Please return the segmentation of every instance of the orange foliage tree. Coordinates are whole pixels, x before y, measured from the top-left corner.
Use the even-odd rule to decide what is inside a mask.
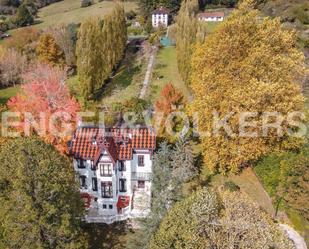
[[[155,104],[156,120],[156,125],[160,124],[160,127],[156,127],[158,131],[158,134],[163,134],[166,129],[166,122],[168,118],[168,115],[174,111],[175,110],[179,111],[184,104],[185,104],[185,100],[183,95],[181,91],[174,87],[173,83],[169,83],[165,85],[161,91],[160,96],[156,103]],[[170,127],[174,130],[181,122],[176,117],[172,119],[172,127]]]
[[[172,83],[169,83],[165,85],[161,91],[159,100],[155,103],[156,112],[160,112],[164,114],[164,116],[165,116],[172,112],[173,109],[175,109],[184,104],[184,97],[182,93],[177,88],[176,89]]]
[[[12,97],[8,102],[9,111],[21,112],[21,120],[20,124],[17,128],[25,135],[31,134],[35,133],[41,137],[47,142],[53,144],[60,152],[65,153],[67,149],[66,142],[69,140],[73,130],[75,129],[77,120],[77,113],[80,109],[80,105],[75,99],[70,96],[69,91],[65,83],[66,77],[64,71],[47,65],[39,64],[29,73],[23,76],[25,84],[21,87],[21,92],[16,97]],[[28,131],[25,127],[29,127]]]

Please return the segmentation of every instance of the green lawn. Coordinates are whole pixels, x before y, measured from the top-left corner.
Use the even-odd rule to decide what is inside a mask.
[[[139,55],[128,52],[125,59],[121,63],[121,64],[113,78],[100,89],[95,102],[89,104],[98,108],[109,107],[114,103],[119,102],[123,102],[129,99],[134,97],[138,97],[141,89],[146,69],[147,62],[140,63],[137,57]],[[80,83],[77,76],[75,76],[68,79],[67,83],[71,93],[81,104],[83,101],[81,94]]]
[[[210,33],[214,32],[215,30],[218,26],[219,24],[220,26],[221,22],[206,22],[207,31]]]
[[[133,97],[138,97],[141,90],[146,68],[148,62],[145,62],[141,65],[135,61],[137,58],[129,56],[129,57],[125,59],[110,83],[107,84],[103,89],[103,93],[100,100],[103,106],[109,106],[113,103],[118,102],[122,102],[129,99]]]
[[[226,176],[221,174],[214,175],[210,177],[210,185],[216,188],[224,184],[224,182],[231,181],[238,185],[242,191],[246,193],[249,197],[263,208],[268,213],[272,216],[275,214],[275,211],[270,198],[252,169],[248,168],[244,170],[239,174],[234,174],[230,173]]]
[[[0,105],[6,104],[9,98],[16,95],[19,90],[19,86],[15,86],[17,87],[10,87],[2,89],[0,89]]]
[[[161,49],[160,49],[155,60],[155,64],[154,66],[152,79],[150,85],[149,94],[149,98],[153,103],[159,96],[161,90],[166,83],[172,82],[176,88],[177,88],[183,93],[186,98],[189,98],[190,93],[188,88],[182,80],[178,71],[176,53],[176,47],[166,47]]]
[[[51,4],[39,10],[37,22],[41,22],[35,26],[42,29],[62,24],[77,23],[81,23],[83,19],[92,16],[101,16],[111,11],[111,10],[115,4],[113,1],[105,1],[99,2],[96,0],[94,4],[88,7],[84,8],[80,8],[81,2],[80,0],[66,0]],[[135,2],[124,2],[125,11],[134,10],[138,7]]]

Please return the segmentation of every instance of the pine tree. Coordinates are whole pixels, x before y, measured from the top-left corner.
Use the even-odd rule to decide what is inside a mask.
[[[191,113],[197,113],[199,130],[203,132],[210,132],[212,135],[202,137],[202,145],[205,164],[212,170],[226,171],[231,170],[236,171],[244,164],[257,159],[262,155],[275,151],[281,151],[298,148],[302,142],[302,139],[289,136],[288,129],[293,127],[286,122],[288,113],[296,111],[302,111],[304,106],[304,99],[301,93],[301,80],[304,73],[304,56],[297,50],[295,33],[284,29],[278,19],[272,20],[268,18],[261,19],[258,11],[252,9],[250,1],[245,1],[204,43],[197,46],[193,56],[191,78],[193,92],[195,97],[191,107]],[[261,131],[263,116],[263,112],[280,112],[285,121],[281,125],[283,132],[279,137],[276,130],[269,131],[266,137]],[[251,136],[240,136],[240,115],[245,112],[257,112],[253,120],[258,122],[256,128],[246,129],[246,131],[257,135]],[[220,119],[232,112],[235,112],[227,122],[233,133],[229,135],[222,128],[217,134],[213,133],[214,111],[220,112]]]
[[[69,160],[60,154],[50,145],[48,145],[36,138],[19,138],[7,142],[1,146],[0,157],[1,162],[0,169],[0,200],[1,204],[0,215],[0,244],[4,244],[6,248],[34,249],[45,248],[55,248],[80,249],[87,248],[87,242],[81,230],[81,224],[80,220],[83,214],[83,204],[80,197],[78,187],[75,181],[74,173]]]
[[[64,53],[56,42],[55,38],[50,34],[48,33],[44,33],[46,34],[42,34],[39,40],[38,44],[36,48],[36,52],[39,60],[44,63],[47,63],[53,66],[59,65],[63,65],[64,61]]]

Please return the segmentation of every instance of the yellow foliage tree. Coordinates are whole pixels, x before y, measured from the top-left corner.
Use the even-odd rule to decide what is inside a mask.
[[[304,104],[304,98],[301,93],[301,81],[304,75],[304,58],[302,53],[296,49],[296,33],[283,29],[279,19],[260,18],[260,13],[252,8],[251,1],[244,1],[239,7],[218,29],[215,33],[208,37],[204,43],[197,45],[192,59],[191,84],[195,98],[190,108],[191,114],[196,113],[199,130],[203,132],[209,132],[202,137],[202,145],[205,164],[212,170],[217,170],[224,172],[229,170],[238,171],[240,167],[270,152],[279,151],[298,148],[303,141],[303,138],[288,136],[289,127],[295,129],[291,123],[287,121],[289,113],[303,110]],[[273,128],[263,134],[261,127],[277,120],[274,112],[280,113],[282,132]],[[214,112],[219,120],[226,116],[226,123],[230,129],[229,134],[222,128],[217,131],[214,125],[215,121]],[[256,121],[253,127],[240,126],[242,121]],[[246,116],[246,112],[253,112],[254,115]]]
[[[56,42],[55,38],[50,34],[48,33],[44,33],[46,34],[42,34],[39,40],[38,44],[36,48],[36,52],[39,60],[42,62],[47,63],[53,66],[58,65],[62,65],[64,62],[64,54],[60,47]]]

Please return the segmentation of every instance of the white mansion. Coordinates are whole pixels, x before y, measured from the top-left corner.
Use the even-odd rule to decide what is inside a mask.
[[[152,26],[155,28],[160,27],[158,26],[166,27],[168,26],[169,20],[169,12],[166,8],[160,7],[152,12]]]
[[[151,129],[145,128],[133,129],[89,127],[81,127],[77,129],[69,146],[70,153],[73,157],[74,168],[80,183],[80,189],[82,198],[84,199],[87,212],[85,219],[88,222],[106,223],[108,224],[129,218],[146,217],[150,211],[151,189],[152,159],[152,154],[155,148],[156,140],[155,134]]]

